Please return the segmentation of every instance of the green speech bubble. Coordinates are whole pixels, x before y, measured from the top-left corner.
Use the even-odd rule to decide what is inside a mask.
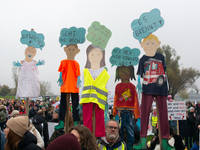
[[[112,32],[107,28],[103,25],[100,25],[100,23],[96,21],[94,22],[93,22],[91,26],[88,29],[88,33],[86,37],[88,41],[93,42],[91,43],[95,46],[98,46],[102,48],[102,50],[104,50],[112,34]]]

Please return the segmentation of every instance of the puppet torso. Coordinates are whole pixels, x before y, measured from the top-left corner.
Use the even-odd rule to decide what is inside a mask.
[[[151,57],[144,55],[143,56],[140,60],[137,74],[144,78],[143,79],[143,84],[142,88],[144,93],[150,95],[162,95],[167,96],[167,90],[168,92],[167,85],[167,78],[165,73],[166,69],[165,60],[163,55],[159,53],[156,53],[155,56]]]
[[[79,88],[76,88],[77,81],[77,77],[80,76],[80,69],[79,64],[77,61],[73,60],[70,60],[66,59],[61,61],[60,66],[58,70],[60,72],[62,72],[63,85],[62,86],[61,85],[60,92],[65,93],[79,93]]]
[[[20,68],[20,72],[18,80],[18,84],[16,96],[17,98],[22,97],[38,97],[40,94],[40,86],[38,68],[36,65],[36,61],[33,60],[32,62],[27,62],[24,60],[21,67]]]
[[[115,106],[118,107],[130,108],[134,108],[135,102],[137,95],[135,88],[135,86],[131,83],[119,83],[118,85],[117,83],[115,90],[115,94],[117,94],[118,98],[119,99],[115,102]]]

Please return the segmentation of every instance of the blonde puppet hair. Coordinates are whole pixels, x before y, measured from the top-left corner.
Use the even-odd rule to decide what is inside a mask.
[[[143,39],[142,43],[143,43],[147,40],[152,40],[152,39],[157,41],[158,42],[159,42],[158,37],[152,34],[149,35],[149,36]]]

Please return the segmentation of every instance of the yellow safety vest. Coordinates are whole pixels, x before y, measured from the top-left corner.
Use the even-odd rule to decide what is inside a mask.
[[[154,126],[156,126],[158,121],[157,116],[156,117],[152,116],[152,126],[156,127]]]
[[[88,69],[84,69],[84,85],[81,98],[80,104],[85,103],[90,103],[90,102],[98,104],[98,105],[101,109],[105,110],[105,106],[107,99],[108,94],[108,90],[106,89],[106,85],[110,77],[106,70],[104,69],[95,80],[92,77]]]
[[[125,150],[125,146],[123,142],[121,142],[121,144],[118,148],[112,149],[115,150]],[[100,145],[98,145],[100,149],[101,150],[107,150],[106,147],[107,146],[105,146],[100,143],[98,144]]]

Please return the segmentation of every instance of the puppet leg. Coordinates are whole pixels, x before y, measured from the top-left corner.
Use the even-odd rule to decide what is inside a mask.
[[[128,146],[132,149],[134,142],[134,127],[133,118],[132,111],[126,111],[122,112],[124,113],[124,120],[123,118],[125,129],[126,129],[127,137],[127,146]]]
[[[158,114],[159,120],[157,121],[161,122],[158,124],[160,124],[158,128],[160,128],[161,140],[162,138],[161,149],[164,150],[169,150],[176,149],[172,147],[168,144],[169,132],[169,128],[168,115],[167,104],[166,100],[167,102],[167,97],[165,96],[157,96],[158,111],[159,115]]]
[[[66,103],[67,93],[61,93],[61,97],[59,109],[60,109],[59,113],[59,117],[60,123],[56,126],[54,127],[56,130],[64,128],[64,122],[66,110]]]
[[[99,108],[98,104],[94,104],[95,106],[95,119],[96,117],[95,121],[96,119],[96,124],[92,126],[95,126],[95,137],[105,137],[105,131],[104,116],[104,110],[100,108]]]
[[[93,110],[93,103],[84,103],[82,104],[83,112],[83,124],[90,129],[91,133],[92,131],[92,116],[93,112],[92,114]]]
[[[80,121],[79,114],[78,115],[79,109],[77,109],[77,108],[79,104],[79,94],[77,93],[71,93],[72,102],[72,106],[73,116],[74,125],[77,125],[78,121]]]
[[[142,97],[141,110],[141,126],[140,137],[140,141],[138,143],[134,145],[134,149],[138,149],[142,150],[147,149],[147,137],[146,139],[147,135],[147,132],[149,120],[149,116],[152,105],[153,100],[154,96],[153,95],[149,95],[142,93]]]

